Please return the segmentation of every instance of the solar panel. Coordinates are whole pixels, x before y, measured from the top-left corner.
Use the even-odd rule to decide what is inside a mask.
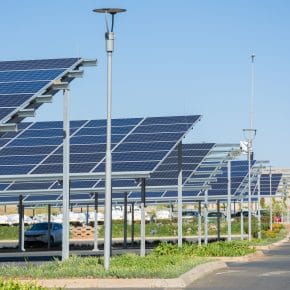
[[[65,82],[70,82],[74,77],[68,75],[69,72],[76,69],[82,65],[83,60],[79,58],[66,58],[64,59],[30,60],[20,61],[4,61],[0,62],[0,126],[6,123],[14,123],[19,122],[24,119],[23,115],[19,115],[21,111],[26,108],[32,109],[36,109],[41,105],[41,101],[37,101],[37,97],[48,94],[53,96],[58,90],[52,88],[53,84],[62,80],[65,78]]]
[[[260,182],[261,186],[261,190],[260,194],[264,196],[268,196],[277,194],[281,180],[282,180],[282,174],[278,174],[274,173],[276,174],[272,174],[271,179],[271,187],[270,184],[270,174],[263,174],[262,173]],[[258,194],[258,190],[256,186],[255,189],[253,192],[253,194]]]
[[[200,118],[200,116],[182,116],[176,117],[137,118],[129,119],[115,119],[111,121],[114,128],[112,138],[114,141],[112,147],[112,155],[113,159],[112,166],[114,172],[124,172],[128,171],[133,172],[151,172],[155,170],[176,146],[176,145]],[[62,166],[62,139],[61,128],[62,122],[42,122],[38,123],[28,123],[16,133],[5,133],[2,138],[6,143],[0,150],[0,175],[31,174],[38,174],[61,173],[63,169]],[[90,121],[75,121],[71,122],[71,156],[70,172],[76,173],[105,172],[105,148],[106,136],[104,135],[106,124],[105,120],[92,120]],[[36,191],[38,183],[16,182],[8,190],[29,190],[29,185]],[[118,181],[120,187],[127,184],[136,186],[136,182],[131,180],[126,181]],[[98,188],[102,182],[94,181],[84,188]],[[43,187],[54,189],[58,187],[55,185],[51,186],[51,182],[39,187],[42,191]],[[143,131],[146,126],[146,133],[138,133],[139,130]],[[156,137],[156,135],[163,135],[162,139]],[[157,128],[167,131],[158,132]],[[180,130],[177,134],[176,127]],[[72,187],[76,184],[72,182]],[[157,121],[156,125],[153,121]],[[133,141],[131,136],[134,136]]]

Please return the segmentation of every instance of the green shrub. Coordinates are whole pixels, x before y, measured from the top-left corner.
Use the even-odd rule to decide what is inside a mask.
[[[227,242],[219,242],[211,243],[206,246],[198,247],[195,250],[196,256],[201,256],[206,257],[213,256],[211,257],[224,256],[242,256],[255,252],[254,248],[250,246],[250,244],[245,241],[229,241],[231,242],[225,241]]]
[[[275,239],[277,235],[274,231],[271,231],[270,229],[266,231],[261,232],[263,233],[261,234],[265,237],[263,238],[268,238]]]
[[[252,216],[251,228],[252,234],[253,237],[256,238],[258,237],[258,230],[259,232],[258,225],[258,219],[256,217]],[[244,230],[247,235],[248,233],[248,218],[244,219]]]
[[[22,283],[12,280],[6,280],[0,279],[0,289],[3,290],[36,290],[47,289],[49,288],[44,288],[33,283]]]
[[[167,242],[162,242],[155,248],[154,248],[153,252],[154,254],[159,256],[170,255],[174,255],[178,253],[178,248],[177,246]]]

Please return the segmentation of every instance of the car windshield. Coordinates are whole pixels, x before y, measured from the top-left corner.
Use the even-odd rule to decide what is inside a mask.
[[[48,223],[37,223],[39,224],[34,224],[31,228],[31,230],[48,230]]]

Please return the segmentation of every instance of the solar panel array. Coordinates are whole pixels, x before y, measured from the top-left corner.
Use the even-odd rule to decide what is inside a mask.
[[[4,61],[0,62],[0,125],[9,122],[18,122],[24,119],[18,115],[19,111],[26,108],[38,108],[41,103],[34,102],[38,96],[48,93],[52,95],[58,91],[51,88],[51,87],[55,81],[60,80],[67,75],[68,72],[77,68],[80,66],[83,60],[79,58],[66,58],[64,59],[29,60],[21,61]],[[72,77],[67,77],[66,82],[72,81]]]
[[[261,186],[261,190],[260,194],[263,196],[270,196],[271,193],[274,197],[274,195],[277,194],[281,180],[282,180],[282,174],[278,174],[274,173],[276,174],[272,174],[271,179],[271,187],[270,184],[270,174],[263,174],[262,173],[260,182]],[[253,194],[257,195],[258,194],[258,190],[256,186],[255,189],[253,192]],[[270,190],[271,189],[273,190]]]
[[[211,151],[215,147],[215,143],[202,143],[200,144],[183,144],[183,161],[187,168],[183,173],[183,184],[185,185],[188,180],[192,175],[194,171]],[[160,166],[158,166],[157,170],[152,173],[152,181],[149,179],[147,183],[148,188],[153,188],[157,186],[155,180],[158,179],[158,187],[174,185],[176,188],[177,182],[177,162],[178,164],[177,155],[177,149],[174,149],[165,159]],[[36,189],[45,189],[49,188],[53,189],[57,188],[61,190],[62,186],[60,183],[56,182],[52,184],[48,182],[35,182],[31,183],[16,183],[7,188],[7,193],[12,190],[15,190],[21,192],[24,184],[31,190]],[[87,192],[99,191],[97,189],[103,188],[104,184],[103,181],[85,180],[87,181],[71,180],[71,189],[87,189]],[[39,196],[30,196],[25,199],[26,202],[40,201],[44,202],[61,202],[61,195],[58,195],[46,193]],[[119,187],[120,188],[124,187],[124,191],[129,187],[140,188],[140,184],[133,179],[123,179],[121,180],[113,180],[113,188]],[[82,193],[80,194],[71,192],[71,201],[79,202],[84,200],[89,201],[93,201],[94,195],[87,193]],[[159,199],[169,192],[164,190],[154,192],[146,191],[146,198],[151,201]],[[138,192],[133,191],[128,194],[128,201],[136,200],[140,200],[140,189]],[[113,200],[123,200],[124,194],[123,192],[113,192]],[[104,194],[99,192],[99,198],[100,200],[104,199]],[[169,180],[174,179],[175,183],[169,182]],[[171,178],[167,178],[169,173]]]
[[[241,187],[247,178],[248,174],[248,161],[244,160],[240,160],[242,161],[232,161],[231,164],[231,195],[235,195],[239,194],[239,189],[240,191]],[[208,192],[209,196],[226,196],[228,193],[228,171],[227,164],[225,164],[225,165],[222,169],[222,173],[216,176],[217,180],[216,182],[211,183],[211,188]],[[255,163],[255,162],[254,160],[251,165],[252,167]]]
[[[176,117],[158,117],[123,119],[112,119],[112,172],[152,172],[176,146],[176,145],[201,117],[199,116],[180,116]],[[5,133],[1,139],[0,160],[0,175],[15,175],[22,174],[28,176],[34,174],[62,173],[62,145],[63,137],[62,122],[38,122],[34,123],[21,123],[19,133]],[[105,172],[106,126],[106,120],[90,120],[86,121],[71,121],[70,172],[75,173],[82,173]],[[58,181],[52,182],[18,182],[11,184],[1,184],[0,188],[13,191],[45,189],[57,189],[61,186]],[[72,181],[71,187],[96,189],[101,180],[85,180],[83,181]],[[126,181],[115,181],[121,184]]]

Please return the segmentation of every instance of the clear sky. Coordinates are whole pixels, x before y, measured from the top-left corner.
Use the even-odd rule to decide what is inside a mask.
[[[201,114],[203,118],[189,138],[193,142],[205,141],[221,143],[237,143],[244,139],[243,128],[249,128],[249,109],[251,86],[251,67],[250,56],[253,51],[256,55],[255,70],[254,127],[258,130],[254,143],[256,158],[262,160],[270,160],[273,166],[289,167],[290,123],[289,119],[290,99],[290,0],[234,0],[121,0],[24,0],[1,0],[0,7],[1,44],[0,49],[1,60],[8,60],[69,57],[98,58],[98,67],[86,69],[84,78],[75,80],[72,85],[71,119],[97,119],[106,117],[106,59],[104,37],[105,28],[103,15],[94,14],[91,9],[107,7],[119,7],[128,9],[127,13],[117,16],[115,28],[116,36],[113,64],[113,117],[128,117]],[[45,105],[38,111],[36,120],[62,120],[62,105],[61,96],[57,95],[53,104]]]

